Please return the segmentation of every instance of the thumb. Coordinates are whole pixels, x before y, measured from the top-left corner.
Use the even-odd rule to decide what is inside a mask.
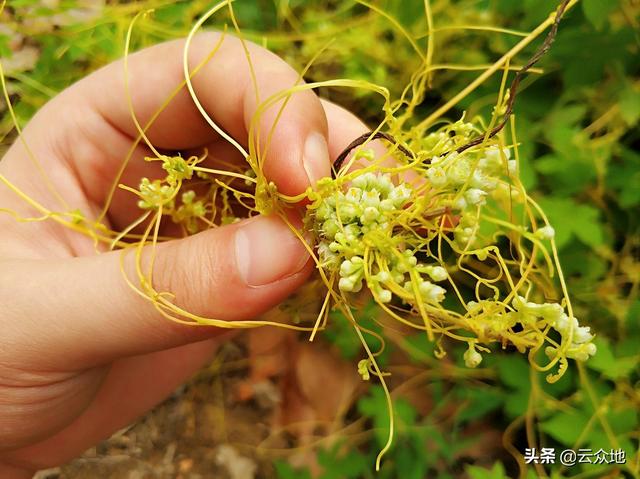
[[[15,262],[0,269],[0,302],[12,305],[9,315],[17,317],[3,328],[4,344],[24,344],[19,339],[29,336],[29,351],[12,352],[12,358],[18,362],[42,357],[48,367],[80,369],[106,363],[116,358],[165,349],[204,339],[220,332],[220,328],[202,328],[175,323],[162,316],[148,299],[136,293],[123,278],[121,250],[90,257],[83,257],[67,260]],[[281,301],[303,283],[313,268],[306,247],[278,216],[259,216],[230,225],[206,231],[188,238],[158,244],[153,252],[148,246],[143,250],[142,259],[143,271],[147,271],[153,254],[153,287],[158,292],[171,292],[174,304],[186,311],[206,317],[225,320],[243,320],[252,319]],[[124,257],[124,269],[130,279],[135,277],[134,253]],[[50,350],[60,351],[55,364],[51,364]]]

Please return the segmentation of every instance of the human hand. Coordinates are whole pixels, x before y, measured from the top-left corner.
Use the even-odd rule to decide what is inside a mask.
[[[127,424],[165,398],[208,359],[215,348],[220,329],[180,326],[162,317],[150,302],[137,295],[125,282],[120,267],[120,252],[95,252],[93,240],[51,221],[21,223],[2,213],[0,245],[0,330],[0,477],[30,477],[31,471],[63,463]],[[24,130],[24,143],[17,140],[0,163],[0,174],[26,194],[54,211],[66,211],[31,163],[25,143],[38,159],[64,201],[93,218],[97,216],[121,165],[137,134],[127,106],[122,60],[101,69],[58,95],[39,111]],[[153,281],[158,290],[174,292],[178,306],[204,316],[228,320],[251,319],[278,303],[303,283],[314,268],[304,247],[280,218],[262,216],[157,245]],[[351,140],[368,130],[355,116],[307,91],[293,94],[277,123],[263,171],[285,194],[298,194],[329,172],[330,162]],[[246,57],[238,40],[227,35],[219,51],[192,80],[200,101],[218,124],[241,143],[247,143],[247,125],[258,107]],[[141,124],[145,124],[182,80],[182,54],[184,41],[174,41],[144,50],[129,57],[129,81],[134,110]],[[207,147],[212,156],[238,156],[204,121],[185,88],[169,104],[146,133],[157,148],[182,151]],[[249,43],[261,99],[293,86],[298,75],[276,55]],[[119,190],[113,200],[106,219],[113,230],[121,230],[139,215],[134,195]],[[136,186],[142,177],[161,177],[159,164],[142,160],[152,152],[145,145],[138,145],[121,181]],[[5,184],[0,183],[0,208],[18,212],[24,218],[39,214]],[[196,36],[190,51],[190,65],[197,65],[217,43],[220,35],[211,33]],[[262,116],[260,144],[264,144],[278,109],[273,107]]]

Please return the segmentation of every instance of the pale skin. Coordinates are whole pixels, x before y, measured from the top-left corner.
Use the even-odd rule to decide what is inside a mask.
[[[151,409],[209,360],[221,339],[221,329],[180,326],[162,317],[148,301],[135,294],[123,281],[119,251],[96,253],[91,239],[53,222],[19,223],[8,214],[0,214],[0,440],[0,478],[27,478],[36,470],[65,463]],[[157,290],[174,292],[178,306],[203,316],[227,320],[252,319],[284,299],[304,282],[315,266],[302,245],[279,217],[262,216],[159,245],[153,279]],[[126,101],[123,63],[119,61],[98,71],[65,90],[43,107],[25,128],[24,139],[65,201],[89,215],[98,215],[119,168],[137,134]],[[348,143],[368,129],[351,114],[308,91],[293,95],[277,124],[265,165],[265,174],[286,194],[298,194],[330,172],[330,164]],[[210,116],[240,143],[247,144],[247,127],[257,106],[247,60],[238,40],[227,35],[217,55],[192,79],[197,95]],[[182,54],[184,41],[173,41],[138,52],[129,58],[129,82],[135,113],[144,125],[182,80]],[[213,157],[243,159],[210,128],[200,115],[185,88],[171,102],[148,131],[149,140],[160,149],[201,152],[206,145]],[[52,211],[65,211],[59,200],[48,190],[20,141],[15,142],[0,163],[0,174]],[[249,44],[261,100],[296,83],[297,73],[281,59],[256,45]],[[131,192],[118,191],[105,218],[111,228],[121,230],[141,213]],[[152,153],[143,144],[137,148],[121,182],[136,186],[142,177],[161,177],[160,165],[142,161]],[[13,210],[25,217],[40,215],[7,187],[0,183],[0,208]],[[197,35],[192,45],[190,60],[194,66],[218,43],[218,33]],[[261,116],[263,143],[278,109]]]

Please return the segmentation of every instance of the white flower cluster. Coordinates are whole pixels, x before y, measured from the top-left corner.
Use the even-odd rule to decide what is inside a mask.
[[[433,132],[422,138],[421,145],[421,149],[425,151],[431,151],[437,154],[441,152],[451,151],[464,144],[482,133],[474,123],[466,122],[462,119],[449,125],[443,130]]]
[[[596,353],[596,345],[592,343],[593,336],[590,331],[590,327],[586,326],[581,326],[575,317],[570,318],[564,311],[564,309],[560,304],[554,303],[547,303],[539,304],[531,302],[527,302],[523,297],[518,296],[511,302],[517,313],[519,322],[523,324],[527,324],[542,319],[553,327],[562,336],[563,342],[568,341],[569,345],[564,352],[567,358],[571,358],[581,361],[585,361]],[[545,352],[550,357],[554,357],[557,352],[557,348],[549,346]]]
[[[446,290],[432,282],[444,281],[448,275],[442,266],[420,264],[414,252],[408,249],[402,250],[402,237],[393,234],[393,218],[400,214],[410,201],[412,190],[407,184],[394,185],[388,174],[365,173],[355,178],[346,193],[339,191],[327,197],[315,211],[314,228],[320,239],[318,248],[321,264],[329,266],[339,266],[339,289],[346,292],[357,292],[361,290],[365,281],[377,300],[384,303],[392,300],[390,285],[395,284],[403,288],[411,295],[419,294],[425,303],[437,303],[443,300]],[[387,268],[382,270],[376,265],[371,266],[370,274],[365,278],[364,252],[367,246],[379,255],[383,255]],[[409,271],[414,271],[420,278],[415,292]]]
[[[526,330],[544,330],[538,323],[542,322],[549,325],[561,335],[563,343],[568,342],[568,346],[563,353],[567,358],[585,361],[596,353],[596,345],[592,343],[593,336],[589,327],[581,326],[576,318],[570,318],[559,303],[537,303],[531,302],[520,296],[516,296],[511,303],[513,310],[509,312],[492,314],[490,321],[483,322],[479,327],[478,334],[489,339],[503,341],[510,328],[519,324]],[[495,303],[491,301],[469,301],[466,306],[472,317],[495,310]],[[470,346],[464,357],[466,365],[474,368],[473,364],[479,364],[482,358],[475,348]],[[557,355],[557,348],[550,346],[544,351],[551,359]]]
[[[431,159],[431,166],[426,172],[427,179],[435,187],[441,189],[451,189],[456,195],[451,206],[459,212],[459,222],[454,231],[454,236],[459,245],[463,246],[474,242],[477,229],[476,208],[485,204],[487,197],[491,195],[498,198],[517,196],[517,192],[509,184],[499,179],[505,175],[512,176],[517,173],[517,165],[515,160],[510,159],[510,150],[506,148],[501,149],[496,146],[490,146],[484,152],[484,156],[479,159],[475,159],[469,155],[453,153],[444,158],[436,156]]]

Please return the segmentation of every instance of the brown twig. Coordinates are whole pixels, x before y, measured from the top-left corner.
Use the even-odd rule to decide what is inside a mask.
[[[341,168],[349,153],[355,148],[363,144],[368,140],[384,139],[392,143],[397,145],[399,151],[400,151],[410,159],[414,159],[415,157],[413,153],[405,147],[397,142],[391,135],[383,132],[367,132],[354,140],[342,151],[333,164],[333,169],[332,174],[334,178],[337,173]]]

